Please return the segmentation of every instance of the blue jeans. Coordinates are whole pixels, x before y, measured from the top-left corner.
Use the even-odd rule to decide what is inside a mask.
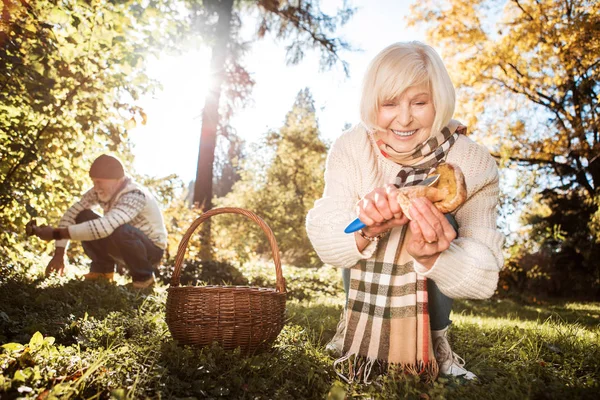
[[[92,260],[90,272],[109,273],[114,272],[115,262],[124,263],[130,271],[133,281],[143,281],[152,277],[154,266],[160,262],[164,251],[153,243],[142,231],[128,224],[124,224],[116,228],[111,235],[105,238],[89,241],[82,241],[82,246],[87,256]],[[76,216],[76,224],[100,218],[98,214],[90,210],[83,210]]]
[[[428,306],[431,330],[435,331],[444,329],[450,325],[452,321],[449,318],[453,304],[453,300],[441,292],[433,280],[429,279],[427,280],[428,300]],[[347,304],[350,284],[350,269],[343,268],[342,271],[342,276],[344,288],[346,295],[346,302]],[[454,217],[450,214],[446,214],[446,217],[455,230],[458,231],[458,226]]]

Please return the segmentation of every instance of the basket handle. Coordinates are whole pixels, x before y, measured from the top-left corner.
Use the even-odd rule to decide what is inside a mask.
[[[240,214],[245,216],[258,224],[266,235],[270,245],[275,266],[276,278],[276,291],[286,293],[286,287],[282,272],[278,246],[272,231],[265,221],[252,212],[241,208],[227,207],[222,207],[209,210],[204,213],[193,222],[184,235],[179,245],[176,258],[174,271],[171,280],[171,286],[179,286],[180,282],[180,277],[183,261],[187,248],[188,243],[190,238],[199,225],[208,219],[215,215],[226,213]]]

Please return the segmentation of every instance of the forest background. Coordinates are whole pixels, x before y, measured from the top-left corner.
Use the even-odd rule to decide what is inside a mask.
[[[86,173],[92,159],[106,150],[121,155],[136,178],[152,188],[164,207],[171,240],[170,255],[195,214],[184,202],[188,186],[178,175],[142,176],[133,169],[132,134],[138,143],[146,140],[134,131],[152,117],[139,105],[142,99],[160,92],[160,82],[148,78],[146,64],[161,54],[178,54],[214,46],[212,65],[205,80],[212,85],[196,99],[199,117],[197,136],[204,135],[209,151],[196,175],[206,180],[195,185],[205,205],[232,205],[257,211],[273,228],[287,263],[315,267],[320,264],[306,237],[303,225],[305,214],[322,192],[324,160],[329,146],[337,134],[322,135],[310,88],[300,90],[281,127],[270,128],[248,143],[243,125],[231,126],[232,117],[246,106],[261,108],[252,101],[253,73],[244,66],[253,41],[275,41],[285,47],[287,63],[300,64],[305,53],[320,56],[320,68],[342,74],[351,69],[342,56],[352,53],[351,45],[335,34],[357,10],[341,2],[332,15],[324,14],[315,4],[267,2],[231,2],[226,34],[218,30],[225,2],[116,1],[38,2],[5,1],[2,13],[2,102],[0,118],[0,214],[3,276],[39,264],[41,242],[25,240],[23,226],[32,217],[54,224],[68,206],[90,183]],[[487,146],[499,162],[502,178],[502,199],[499,226],[507,235],[506,261],[500,290],[541,295],[599,299],[600,287],[600,216],[596,184],[600,180],[598,130],[598,10],[594,2],[451,1],[414,3],[405,23],[418,26],[446,61],[459,95],[457,118],[469,125],[471,138]],[[235,235],[240,225],[224,217],[214,222],[211,246],[226,259],[225,249],[238,251],[238,256],[267,255],[263,237],[250,225],[246,236]],[[168,171],[169,160],[156,151],[148,157]],[[250,37],[241,38],[242,29],[256,32]],[[202,121],[216,121],[209,133]],[[349,115],[345,126],[358,122]],[[169,131],[161,140],[169,142]]]
[[[327,2],[327,14],[316,1],[228,0],[79,0],[3,0],[0,24],[0,240],[0,281],[6,289],[16,282],[44,285],[41,275],[53,245],[25,237],[24,226],[31,218],[54,225],[68,206],[91,184],[86,172],[95,156],[108,151],[120,155],[135,178],[152,190],[162,205],[169,234],[169,248],[158,275],[167,285],[180,239],[200,211],[190,205],[243,207],[259,214],[272,228],[289,271],[305,270],[312,277],[305,282],[322,282],[317,276],[332,277],[315,254],[304,231],[304,217],[322,191],[325,158],[334,136],[325,137],[319,126],[319,103],[310,87],[300,90],[279,127],[268,127],[257,140],[248,141],[235,121],[236,114],[262,105],[253,102],[254,73],[246,63],[255,43],[271,41],[285,49],[284,60],[291,66],[317,60],[313,68],[344,75],[359,74],[345,59],[356,57],[356,50],[339,33],[343,26],[364,11],[349,2]],[[402,23],[417,30],[441,53],[458,91],[457,118],[468,125],[472,139],[487,146],[499,163],[502,182],[499,228],[506,234],[505,265],[495,299],[510,298],[535,304],[553,299],[595,301],[600,299],[600,198],[597,187],[600,181],[600,83],[600,5],[592,1],[476,0],[406,2],[410,8]],[[197,67],[206,74],[206,92],[197,94],[198,137],[202,143],[195,183],[190,186],[176,174],[146,176],[135,169],[135,142],[146,124],[155,116],[142,107],[143,99],[161,92],[161,82],[149,76],[148,65],[161,57],[182,55],[202,48],[210,58],[209,66]],[[223,278],[231,280],[247,265],[270,259],[270,248],[258,226],[229,214],[213,219],[189,245],[185,272],[190,282]],[[17,329],[8,322],[15,319],[8,308],[2,310],[3,341],[29,341],[36,329]],[[69,251],[70,278],[77,277],[88,263],[77,243]],[[151,155],[156,164],[167,163],[159,153]],[[335,276],[324,291],[335,292]],[[397,40],[386,37],[382,47]],[[355,121],[349,114],[346,127]],[[168,130],[162,140],[170,142]]]

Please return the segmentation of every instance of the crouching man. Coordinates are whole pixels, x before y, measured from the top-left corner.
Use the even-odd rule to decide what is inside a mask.
[[[56,247],[54,255],[46,269],[46,275],[55,272],[63,275],[65,263],[65,250],[69,240],[81,240],[84,251],[91,260],[90,272],[84,276],[86,280],[101,279],[113,280],[115,263],[124,264],[129,270],[135,288],[147,288],[154,284],[153,268],[160,262],[167,244],[167,234],[162,215],[156,199],[145,189],[126,176],[122,163],[116,158],[109,155],[101,155],[92,163],[89,174],[93,182],[93,188],[83,194],[81,198],[66,211],[57,228],[49,226],[41,226],[34,229],[33,234],[46,241],[56,240]],[[90,209],[98,204],[104,212],[102,217]]]

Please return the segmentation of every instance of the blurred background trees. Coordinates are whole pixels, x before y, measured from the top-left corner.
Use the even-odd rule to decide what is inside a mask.
[[[213,192],[213,175],[211,171],[214,161],[217,133],[227,130],[227,121],[231,113],[231,103],[247,101],[253,84],[243,65],[242,56],[247,47],[242,44],[239,34],[243,26],[242,15],[252,13],[257,14],[257,22],[253,39],[260,40],[270,33],[274,39],[288,40],[286,61],[290,64],[296,64],[303,60],[306,50],[317,49],[321,55],[321,68],[328,68],[340,62],[347,72],[347,66],[340,56],[340,51],[349,49],[349,45],[339,38],[334,36],[336,29],[347,22],[355,10],[344,4],[335,16],[321,12],[318,1],[308,2],[284,2],[268,0],[244,0],[235,2],[231,0],[212,0],[208,1],[186,0],[184,2],[191,11],[192,28],[200,31],[205,39],[212,43],[211,73],[212,77],[211,86],[206,98],[203,110],[203,123],[196,178],[192,202],[203,209],[211,209]],[[226,92],[224,104],[220,104],[222,83]]]
[[[167,264],[173,261],[179,239],[199,212],[189,207],[194,202],[249,208],[264,218],[274,231],[286,261],[303,267],[321,265],[303,230],[305,214],[322,192],[324,164],[328,143],[321,138],[310,90],[300,91],[281,128],[265,132],[261,141],[249,147],[230,124],[231,115],[251,101],[254,82],[243,61],[254,39],[277,38],[286,46],[288,63],[297,63],[310,48],[321,54],[321,67],[346,66],[339,53],[350,47],[337,36],[338,30],[356,11],[343,1],[336,15],[323,14],[317,1],[181,0],[107,0],[3,0],[0,4],[0,237],[2,274],[38,261],[39,241],[29,245],[22,230],[29,217],[38,217],[40,222],[56,222],[66,207],[90,184],[86,172],[94,157],[107,150],[120,154],[129,168],[133,157],[127,131],[148,118],[137,100],[160,86],[146,75],[148,58],[166,51],[179,52],[203,46],[213,48],[212,89],[205,99],[198,97],[198,111],[204,106],[203,121],[212,125],[202,129],[202,138],[196,187],[187,187],[175,176],[153,178],[133,175],[151,187],[163,205],[170,240]],[[600,195],[599,127],[600,5],[594,1],[480,0],[426,0],[414,2],[407,22],[426,31],[427,42],[439,49],[458,90],[457,118],[469,125],[472,138],[487,146],[499,161],[502,175],[501,227],[507,234],[507,261],[499,290],[546,295],[600,298]],[[271,257],[261,231],[241,217],[218,216],[214,221],[212,241],[206,231],[191,243],[190,253],[217,250],[219,255],[242,261],[246,257]],[[251,20],[257,23],[249,38],[241,33]]]
[[[303,59],[305,50],[318,49],[321,54],[321,67],[328,68],[340,62],[346,70],[346,65],[339,55],[340,51],[349,48],[348,44],[334,36],[337,27],[344,24],[352,16],[354,9],[345,6],[334,16],[327,15],[320,10],[319,1],[307,2],[284,2],[268,0],[239,1],[227,0],[184,0],[191,11],[192,26],[198,25],[211,45],[212,50],[211,63],[211,85],[205,99],[202,115],[202,125],[196,176],[192,198],[193,205],[201,210],[212,209],[212,198],[216,193],[213,187],[216,148],[218,135],[228,139],[229,144],[235,148],[235,134],[230,128],[227,123],[232,111],[230,103],[245,103],[249,97],[253,82],[243,65],[242,58],[244,46],[240,43],[239,32],[243,26],[241,15],[254,12],[258,13],[258,22],[255,29],[254,40],[264,38],[268,32],[276,39],[291,39],[287,48],[287,64],[297,64]],[[202,224],[202,255],[205,259],[210,256],[211,234],[211,219]],[[221,102],[222,85],[225,85],[225,101]],[[225,174],[221,178],[228,179]]]
[[[283,253],[283,262],[303,266],[317,266],[321,264],[308,239],[305,228],[305,217],[315,200],[321,197],[324,187],[323,177],[328,144],[321,139],[311,93],[307,88],[298,93],[295,103],[286,116],[285,123],[278,131],[267,132],[261,141],[254,146],[250,156],[245,162],[241,178],[227,195],[217,200],[219,206],[240,207],[254,211],[267,221],[273,232]],[[251,221],[236,215],[230,215],[215,219],[219,245],[224,249],[233,249],[240,258],[255,252],[270,257],[270,249],[260,228]]]

